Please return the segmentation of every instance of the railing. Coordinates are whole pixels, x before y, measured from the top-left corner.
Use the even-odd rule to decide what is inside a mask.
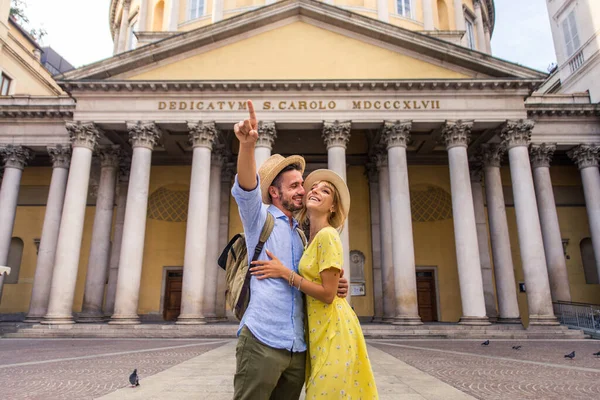
[[[569,62],[569,65],[571,74],[578,70],[583,64],[584,62],[584,58],[583,51],[579,51]]]
[[[566,302],[558,301],[560,302],[553,302],[555,316],[559,319],[560,323],[570,327],[580,329],[586,332],[600,334],[600,305],[596,305],[584,303]]]

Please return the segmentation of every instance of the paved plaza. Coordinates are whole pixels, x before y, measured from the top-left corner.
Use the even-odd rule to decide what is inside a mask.
[[[200,399],[223,400],[232,398],[232,382],[235,365],[235,340],[229,339],[0,339],[0,386],[2,399]],[[480,340],[380,340],[370,339],[368,345],[381,399],[551,399],[585,399],[600,398],[600,359],[592,354],[600,350],[600,342],[593,340],[492,340],[488,346],[482,346]],[[127,378],[134,368],[138,369],[141,385],[136,388],[129,387]],[[573,360],[563,357],[572,351],[576,354]],[[511,348],[520,345],[519,351]]]

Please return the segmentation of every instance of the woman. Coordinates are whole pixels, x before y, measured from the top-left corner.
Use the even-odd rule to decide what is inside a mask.
[[[304,185],[306,192],[304,206],[298,218],[301,224],[308,220],[310,224],[310,234],[309,241],[299,265],[300,276],[285,266],[267,250],[267,254],[272,260],[254,262],[250,272],[259,279],[273,278],[286,279],[290,285],[306,294],[306,312],[308,319],[308,340],[306,394],[306,399],[338,399],[342,398],[363,399],[377,399],[378,395],[361,328],[356,315],[346,300],[336,296],[337,288],[343,261],[343,250],[339,233],[342,229],[350,208],[350,198],[348,189],[342,178],[333,171],[323,169],[312,172],[306,179]]]

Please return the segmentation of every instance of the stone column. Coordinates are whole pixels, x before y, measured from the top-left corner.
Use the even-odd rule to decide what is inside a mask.
[[[148,31],[148,1],[150,0],[140,0],[140,8],[138,22],[138,29],[141,33],[142,32]]]
[[[442,134],[448,152],[450,176],[456,253],[463,315],[460,320],[460,324],[483,325],[489,324],[486,314],[483,285],[473,201],[470,179],[467,150],[471,130],[473,121],[447,121],[443,129]]]
[[[394,324],[405,325],[418,325],[422,324],[418,311],[415,262],[413,241],[412,220],[406,151],[406,146],[410,139],[411,121],[386,121],[383,126],[382,139],[387,148],[388,160],[390,204],[394,204],[394,211],[391,215],[390,221],[391,227],[393,274],[394,278],[395,308]]]
[[[481,0],[475,0],[474,5],[476,17],[475,24],[477,39],[477,50],[484,53],[487,51],[484,31],[484,24],[483,15],[481,7],[482,7]]]
[[[114,232],[109,263],[109,270],[108,283],[106,291],[104,307],[104,316],[110,318],[114,312],[115,298],[116,294],[120,256],[123,237],[123,231],[128,191],[131,158],[128,156],[122,156],[119,171],[119,181],[116,192],[116,210]]]
[[[78,270],[83,232],[89,181],[92,158],[92,154],[100,135],[98,128],[92,123],[75,122],[77,123],[67,123],[67,129],[69,133],[72,145],[72,153],[64,204],[61,219],[47,313],[41,324],[74,324],[72,313],[73,302]]]
[[[385,22],[389,22],[389,8],[388,1],[386,0],[377,0],[377,16],[380,21]]]
[[[277,137],[276,131],[276,127],[274,122],[264,121],[259,121],[258,130],[258,139],[256,143],[255,150],[255,159],[257,171],[260,167],[271,155],[272,148],[274,141]]]
[[[521,323],[520,314],[517,297],[516,286],[509,233],[500,171],[501,161],[505,149],[502,145],[491,144],[483,146],[482,159],[484,167],[486,196],[490,229],[490,236],[492,247],[492,252],[495,274],[496,290],[498,301],[499,316],[498,323]]]
[[[128,36],[129,22],[129,15],[131,3],[131,0],[125,0],[123,3],[123,7],[121,23],[119,30],[118,41],[118,53],[126,52],[127,48],[127,42],[129,35]]]
[[[212,23],[218,22],[219,21],[223,19],[224,13],[224,0],[213,0],[212,5]]]
[[[324,122],[322,136],[326,145],[328,154],[328,169],[332,170],[337,173],[347,182],[346,175],[346,147],[351,135],[351,121],[340,122],[339,120],[332,122]],[[344,269],[344,276],[351,284],[350,261],[349,257],[350,249],[348,223],[348,218],[344,225],[343,231],[340,234],[344,251],[343,267]],[[351,296],[349,292],[347,299],[350,300]]]
[[[432,31],[436,28],[434,28],[434,23],[432,3],[433,0],[424,0],[422,1],[423,13],[423,18],[424,30],[427,31]]]
[[[30,149],[19,146],[8,145],[0,148],[0,156],[2,156],[4,167],[4,173],[0,190],[0,266],[7,266],[16,212],[18,196],[22,172],[28,161],[33,158],[33,153]],[[5,274],[0,272],[0,303],[1,301]]]
[[[396,295],[394,273],[394,261],[392,251],[393,242],[391,202],[390,197],[390,177],[388,163],[388,158],[387,153],[383,152],[376,155],[376,165],[378,170],[379,190],[380,229],[381,245],[381,269],[382,291],[383,322],[392,322],[396,315]]]
[[[177,320],[177,324],[201,324],[206,322],[204,311],[208,300],[205,291],[207,268],[206,261],[208,237],[208,230],[209,194],[206,190],[210,184],[212,146],[218,133],[214,122],[188,123],[190,134],[190,141],[193,146],[193,155],[188,217],[187,222],[182,289],[181,312]]]
[[[206,269],[205,274],[206,279],[204,296],[206,300],[205,302],[204,317],[212,321],[216,321],[216,303],[218,283],[218,273],[220,268],[217,263],[218,258],[221,250],[219,233],[220,229],[221,205],[221,172],[225,159],[225,155],[222,148],[217,148],[212,154],[210,172],[210,184],[208,206],[209,210],[208,217],[208,229],[210,233],[207,239],[207,246],[205,266]]]
[[[537,205],[530,162],[529,160],[528,147],[534,122],[529,120],[521,120],[517,121],[507,121],[501,129],[500,135],[508,151],[517,222],[521,258],[525,281],[529,311],[529,325],[554,325],[558,324],[553,311],[548,274]]]
[[[180,1],[176,0],[172,0],[171,3],[171,7],[169,17],[169,21],[168,30],[172,32],[174,32],[178,31],[179,17],[179,9]]]
[[[230,192],[235,169],[235,164],[226,161],[222,167],[221,180],[220,214],[219,237],[219,249],[223,250],[229,240],[229,211],[231,195]],[[226,313],[225,294],[227,287],[225,277],[225,271],[219,267],[218,270],[216,301],[216,315],[219,320],[227,320]]]
[[[463,4],[462,0],[454,0],[453,3],[454,9],[455,29],[458,31],[466,31],[465,18],[463,8]],[[466,47],[467,41],[467,36],[465,32],[461,40],[461,45]]]
[[[549,168],[552,157],[556,147],[555,143],[530,146],[530,156],[533,169],[533,175],[538,209],[550,284],[552,301],[571,301],[569,282],[560,229]]]
[[[600,180],[599,166],[600,152],[600,147],[595,145],[589,145],[581,144],[570,151],[569,155],[577,164],[580,170],[585,198],[592,243],[594,251],[598,276],[600,276]]]
[[[485,26],[484,27],[484,33],[486,49],[486,53],[490,55],[492,54],[491,43],[491,38],[490,29],[487,25]]]
[[[488,230],[486,220],[482,180],[483,172],[480,164],[470,166],[471,186],[477,234],[477,238],[481,267],[485,306],[487,316],[491,322],[496,322],[498,315],[496,304],[496,297],[494,289],[492,264],[490,256]]]
[[[97,196],[91,242],[86,279],[82,310],[77,322],[101,322],[105,318],[102,309],[110,257],[110,240],[112,228],[115,192],[120,152],[120,146],[107,146],[98,151],[101,163],[100,181]]]
[[[117,26],[115,26],[113,30],[114,31],[113,40],[113,55],[115,55],[119,53],[119,34],[120,28]]]
[[[53,168],[40,242],[29,310],[25,322],[40,322],[47,311],[57,243],[69,170],[69,166],[71,155],[71,150],[69,146],[55,145],[57,146],[46,148],[52,161]]]
[[[123,238],[121,246],[114,311],[109,324],[136,324],[140,322],[137,312],[139,300],[139,294],[143,260],[146,223],[152,151],[162,135],[154,122],[138,123],[128,123],[129,139],[133,149],[123,231]]]
[[[368,178],[369,189],[370,218],[372,257],[373,285],[373,301],[374,307],[373,322],[381,323],[383,319],[382,279],[381,264],[382,264],[381,255],[380,219],[379,192],[379,188],[378,173],[375,160],[376,158],[374,155],[366,165],[366,174]]]

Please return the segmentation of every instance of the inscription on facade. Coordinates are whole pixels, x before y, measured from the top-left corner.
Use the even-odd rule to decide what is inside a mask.
[[[401,110],[420,110],[424,111],[441,109],[442,105],[440,100],[425,99],[413,100],[387,100],[383,99],[361,100],[331,100],[307,99],[305,100],[261,100],[255,102],[255,106],[258,110],[269,111],[317,111],[336,110],[341,111],[354,110],[369,111],[392,110],[396,111]],[[158,110],[165,111],[243,111],[247,110],[247,101],[217,100],[202,100],[168,101],[158,101],[157,106]]]

